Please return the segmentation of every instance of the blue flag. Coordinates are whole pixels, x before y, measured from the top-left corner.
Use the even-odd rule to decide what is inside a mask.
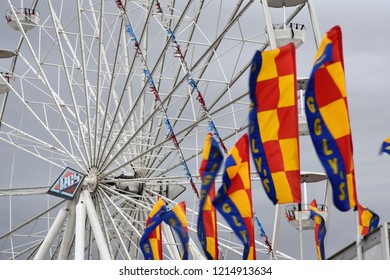
[[[383,142],[380,152],[380,154],[385,153],[390,154],[390,137],[386,139]]]

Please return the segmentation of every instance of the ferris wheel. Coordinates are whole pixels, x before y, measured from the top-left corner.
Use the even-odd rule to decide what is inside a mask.
[[[264,8],[260,1],[247,0],[237,1],[208,0],[204,1],[144,0],[125,1],[101,0],[49,1],[8,1],[6,17],[14,48],[1,49],[0,106],[0,148],[4,153],[0,190],[1,208],[0,259],[142,259],[139,243],[149,213],[159,196],[172,206],[185,199],[187,205],[187,217],[190,234],[190,251],[192,259],[203,259],[196,235],[196,220],[199,203],[196,192],[200,182],[199,168],[204,140],[208,133],[212,132],[223,149],[229,149],[248,128],[248,71],[254,51],[268,48],[277,29],[271,31],[264,28]],[[218,225],[220,258],[240,259],[242,250],[231,229],[221,221]],[[181,246],[170,228],[163,227],[164,259],[180,259]],[[57,197],[46,193],[61,184],[80,187],[69,192],[69,197]],[[294,17],[308,1],[269,1],[269,5],[283,6],[280,2],[292,2],[297,8]],[[256,252],[269,258],[267,247],[258,239]],[[292,258],[275,249],[274,258]],[[285,23],[281,30],[293,31],[291,26]],[[302,27],[297,25],[295,36]]]

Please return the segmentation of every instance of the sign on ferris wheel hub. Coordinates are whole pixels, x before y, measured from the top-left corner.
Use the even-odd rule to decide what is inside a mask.
[[[48,193],[65,199],[72,200],[80,187],[85,177],[85,174],[79,172],[67,166],[62,173],[53,184],[48,191]]]

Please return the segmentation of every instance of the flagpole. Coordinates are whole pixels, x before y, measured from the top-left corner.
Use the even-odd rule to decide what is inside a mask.
[[[269,8],[268,3],[267,1],[260,1],[262,4],[266,23],[267,31],[269,42],[271,49],[276,49],[277,47],[275,35],[274,33],[272,21]],[[275,215],[273,232],[272,241],[272,246],[273,250],[276,250],[278,235],[279,235],[280,217],[281,212],[280,205],[276,203],[275,208]],[[271,261],[273,259],[272,254],[270,257]]]
[[[302,223],[302,205],[300,202],[298,205],[299,221],[299,229],[300,245],[300,257],[302,261],[303,259],[303,240]]]
[[[363,252],[361,243],[362,237],[360,233],[359,213],[358,209],[355,210],[356,214],[356,220],[357,232],[356,243],[357,259],[359,260],[363,260]]]
[[[300,245],[300,256],[302,261],[304,257],[303,248],[303,238],[302,219],[302,212],[303,210],[307,210],[306,207],[307,203],[308,205],[307,196],[307,184],[305,180],[303,183],[303,204],[298,204],[299,222],[299,227]],[[305,209],[302,209],[302,205],[303,207]]]
[[[272,247],[276,252],[277,245],[277,241],[279,233],[280,220],[280,216],[281,212],[280,206],[281,205],[277,204],[275,206],[275,215],[273,232],[272,241]],[[273,258],[271,254],[270,259],[271,261]]]

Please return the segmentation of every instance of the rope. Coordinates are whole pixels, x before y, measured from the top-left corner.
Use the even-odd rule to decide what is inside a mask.
[[[260,234],[259,236],[265,238],[265,244],[266,244],[268,248],[268,252],[269,254],[273,254],[272,244],[270,242],[259,219],[255,212],[254,217],[255,221],[258,226]]]

